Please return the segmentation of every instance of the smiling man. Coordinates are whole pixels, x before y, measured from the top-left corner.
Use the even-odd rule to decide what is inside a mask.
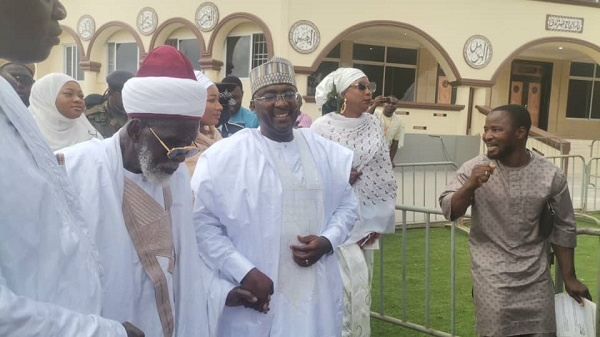
[[[561,270],[567,292],[580,303],[583,297],[590,298],[587,287],[577,279],[574,264],[574,250],[576,239],[574,213],[565,176],[559,168],[544,158],[526,148],[531,121],[528,111],[520,105],[507,105],[494,108],[487,117],[482,138],[488,149],[487,154],[483,154],[463,164],[439,199],[446,218],[452,221],[464,215],[468,207],[472,207],[472,224],[469,236],[474,300],[476,312],[476,331],[481,336],[554,336],[556,329],[554,303],[554,292],[548,257],[548,242],[552,247]],[[547,201],[556,212],[551,233],[548,237],[540,231],[540,218]]]
[[[194,220],[199,250],[202,258],[224,278],[255,294],[259,300],[251,306],[256,310],[244,308],[226,308],[220,322],[217,336],[238,337],[249,336],[332,337],[342,335],[342,284],[334,249],[345,241],[357,217],[357,200],[348,182],[352,161],[352,152],[307,130],[294,130],[294,124],[298,115],[298,97],[293,66],[288,60],[276,57],[251,71],[252,104],[260,121],[260,129],[245,129],[213,145],[200,157],[192,179],[192,186],[195,195]]]

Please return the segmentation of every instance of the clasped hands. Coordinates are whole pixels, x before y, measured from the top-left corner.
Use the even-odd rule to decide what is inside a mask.
[[[266,275],[256,268],[252,268],[242,280],[239,286],[232,289],[227,296],[226,303],[227,306],[243,306],[266,314],[270,310],[269,303],[274,292],[274,288],[273,281]],[[298,235],[298,241],[302,244],[289,246],[293,255],[293,259],[300,267],[309,267],[318,261],[323,255],[333,251],[332,246],[328,239],[322,236],[311,235],[305,236]]]

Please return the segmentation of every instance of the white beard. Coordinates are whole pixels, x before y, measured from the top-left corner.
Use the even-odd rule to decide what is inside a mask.
[[[139,152],[138,157],[143,176],[152,184],[164,187],[168,186],[171,175],[168,173],[161,170],[159,166],[155,164],[153,159],[152,154],[149,150],[146,144],[144,144]]]

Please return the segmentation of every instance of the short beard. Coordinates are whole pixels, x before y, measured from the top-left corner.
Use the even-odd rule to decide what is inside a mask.
[[[147,144],[144,144],[140,150],[138,154],[138,158],[143,175],[151,184],[160,186],[164,187],[168,186],[171,174],[167,173],[160,169],[160,167],[155,164],[153,160],[152,154],[149,150]]]

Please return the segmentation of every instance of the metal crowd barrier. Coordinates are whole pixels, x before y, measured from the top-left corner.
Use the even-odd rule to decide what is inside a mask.
[[[600,211],[600,202],[598,199],[600,187],[600,157],[594,157],[589,160],[587,167],[586,195],[586,199],[585,212],[595,212]]]
[[[450,337],[456,336],[456,236],[457,222],[451,222],[450,259],[450,306],[450,324],[449,331],[443,331],[430,327],[430,247],[431,220],[432,216],[442,216],[442,211],[438,209],[425,208],[416,206],[397,205],[396,210],[401,211],[402,215],[401,231],[402,235],[401,268],[401,316],[396,318],[385,314],[385,285],[384,278],[385,270],[384,237],[380,239],[379,262],[379,311],[371,311],[371,317],[383,321],[402,327],[414,330],[431,336]],[[425,316],[425,321],[423,325],[410,321],[407,316],[407,251],[408,212],[415,213],[420,213],[424,214],[425,232],[425,291],[424,306]],[[577,235],[587,235],[600,237],[600,229],[590,228],[577,228]],[[562,291],[563,285],[558,265],[555,265],[555,287],[557,293]],[[595,300],[600,299],[600,265],[598,271],[598,291]],[[600,305],[598,305],[596,318],[598,326],[600,326]]]
[[[591,144],[590,145],[590,158],[599,157],[600,157],[600,146],[596,146],[599,145],[600,145],[600,140],[592,140]]]
[[[398,186],[396,203],[404,205],[412,205],[425,208],[435,209],[439,209],[438,198],[454,175],[458,166],[453,162],[448,161],[444,162],[434,162],[414,163],[396,164],[394,171]],[[411,217],[410,223],[424,223],[424,217],[414,212]],[[443,217],[437,215],[431,220],[436,221],[444,221]],[[396,217],[399,217],[399,212]]]
[[[568,185],[576,215],[589,221],[600,224],[600,220],[587,213],[600,211],[600,203],[597,199],[600,187],[600,157],[591,158],[588,162],[581,155],[566,155],[564,156],[551,156],[546,158],[562,169],[566,176]]]
[[[578,211],[583,212],[585,211],[586,195],[586,176],[587,166],[584,157],[579,155],[562,155],[560,156],[549,156],[544,158],[549,160],[562,169],[566,177],[574,208]]]
[[[402,301],[401,318],[396,318],[385,314],[384,291],[384,252],[383,247],[384,238],[380,239],[379,262],[379,275],[379,312],[371,312],[371,317],[400,326],[424,333],[433,336],[450,337],[456,335],[455,299],[456,295],[455,290],[456,286],[455,275],[456,264],[455,255],[455,239],[456,223],[452,223],[451,230],[450,255],[451,261],[450,272],[451,284],[451,306],[450,310],[451,320],[450,332],[433,329],[430,325],[430,242],[431,220],[431,216],[442,216],[441,210],[415,206],[397,205],[395,209],[402,212],[402,268],[401,266],[402,275],[401,295]],[[406,254],[408,222],[407,219],[407,212],[418,213],[422,213],[424,217],[426,235],[425,240],[425,304],[425,324],[422,325],[408,321],[406,312],[407,306],[407,286],[406,282],[407,260]]]

